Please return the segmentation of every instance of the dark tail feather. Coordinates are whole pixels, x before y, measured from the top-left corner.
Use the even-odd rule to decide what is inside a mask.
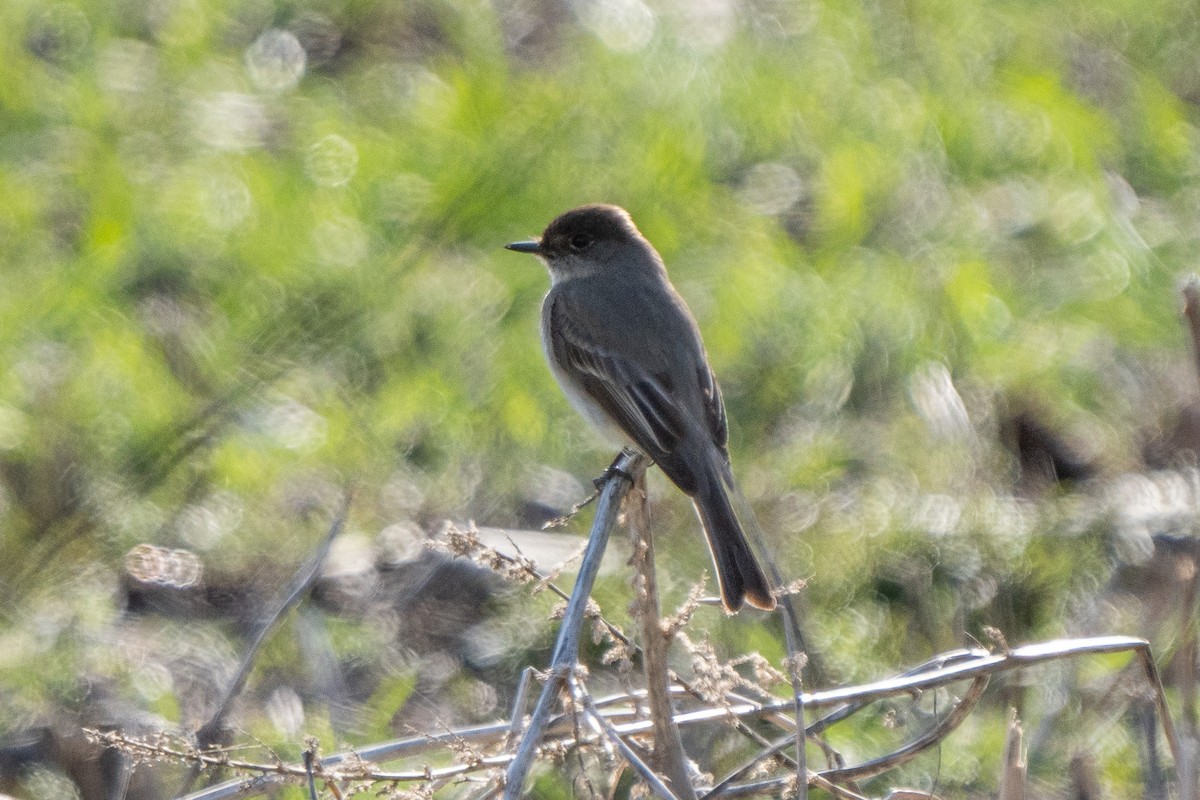
[[[745,601],[758,609],[769,610],[776,608],[776,600],[768,582],[750,547],[726,490],[718,478],[705,482],[693,497],[693,501],[702,522],[716,570],[724,607],[731,613],[739,610]]]

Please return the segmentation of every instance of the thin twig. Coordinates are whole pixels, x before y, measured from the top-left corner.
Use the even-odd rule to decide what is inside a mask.
[[[792,704],[797,732],[805,729],[802,672],[808,658],[799,616],[794,605],[792,592],[788,588],[791,581],[785,581],[766,544],[764,536],[744,495],[733,485],[730,496],[739,512],[746,534],[751,544],[755,548],[771,579],[777,598],[778,612],[781,618],[787,652],[786,667],[792,690]],[[808,774],[804,736],[797,736],[795,740],[795,771],[797,800],[808,800]]]
[[[245,652],[236,674],[228,686],[213,716],[198,730],[196,737],[198,746],[203,749],[218,741],[225,719],[245,685],[258,654],[268,635],[281,618],[297,604],[313,584],[333,542],[343,529],[354,495],[352,490],[348,489],[328,531],[315,552],[296,574],[290,585],[283,594],[275,610],[262,622]],[[178,795],[186,794],[198,776],[200,767],[197,762],[188,770]]]
[[[974,682],[952,712],[941,719],[933,726],[901,748],[883,757],[848,768],[844,764],[818,773],[828,780],[857,780],[886,771],[915,758],[920,752],[941,740],[962,722],[979,701],[988,682],[988,674],[975,676]],[[740,777],[771,756],[782,755],[783,750],[794,743],[794,733],[765,748],[723,778],[702,800],[719,796]],[[987,655],[986,651],[973,651],[959,650],[945,654],[905,673],[904,676],[918,676],[931,669],[940,669],[950,663],[961,663],[966,657]],[[806,735],[810,737],[871,704],[865,700],[848,704],[808,726]]]
[[[588,543],[570,600],[563,618],[546,683],[517,750],[507,769],[504,800],[516,800],[522,793],[526,776],[549,718],[552,705],[568,674],[576,665],[581,628],[591,592],[611,530],[616,521],[622,500],[631,485],[625,476],[634,475],[645,468],[645,458],[639,454],[625,453],[617,462],[623,474],[612,470],[602,490]]]
[[[541,526],[542,530],[549,530],[564,527],[581,511],[593,502],[597,500],[600,494],[599,488],[590,493],[587,497],[573,504],[570,510],[564,514],[547,521]]]
[[[1182,755],[1180,744],[1167,704],[1160,676],[1148,642],[1144,642],[1134,650],[1154,691],[1155,705],[1174,760],[1178,765]]]
[[[962,698],[955,704],[952,710],[919,736],[898,749],[878,758],[855,765],[824,770],[820,773],[831,781],[862,780],[882,773],[911,761],[928,748],[939,743],[964,721],[980,700],[988,684],[989,676],[985,674],[977,676]]]
[[[798,732],[806,731],[801,671],[806,658],[799,622],[790,594],[784,593],[777,599],[783,619],[786,645],[788,653],[787,665],[792,691],[792,702],[794,709],[797,734],[795,738],[795,765],[797,784],[797,800],[808,800],[808,774],[805,743],[806,737]],[[773,563],[768,559],[769,568],[778,587],[782,583],[778,571]]]
[[[629,764],[636,770],[651,789],[663,800],[680,800],[639,756],[636,752],[624,739],[613,725],[596,707],[589,695],[580,688],[577,678],[573,676],[568,678],[568,682],[577,701],[582,703],[592,719],[598,724],[606,736],[616,747]]]
[[[1197,380],[1200,380],[1200,276],[1192,274],[1187,279],[1182,289],[1184,301],[1183,315],[1187,321],[1192,340],[1193,352],[1193,364],[1195,368]]]
[[[1026,783],[1026,764],[1023,740],[1023,731],[1015,708],[1010,709],[1001,767],[998,796],[998,800],[1024,800]]]
[[[136,762],[132,761],[125,753],[117,753],[118,756],[117,763],[119,774],[116,779],[116,785],[113,787],[108,796],[116,800],[125,800],[127,796],[131,781],[133,771],[137,766]]]
[[[450,524],[446,530],[463,539],[458,544],[448,547],[444,544],[435,540],[429,544],[430,548],[451,552],[456,555],[472,555],[476,557],[486,556],[483,566],[491,568],[503,577],[514,578],[508,570],[496,570],[497,563],[509,567],[532,582],[537,584],[535,591],[545,588],[564,601],[569,601],[572,595],[557,585],[553,579],[558,567],[545,574],[538,570],[529,558],[515,557],[481,542],[476,538],[471,538],[472,530],[465,532]],[[600,615],[595,618],[604,626],[611,637],[618,642],[632,648],[636,647],[633,641],[615,624]],[[510,538],[509,540],[520,557],[520,551]],[[576,556],[572,556],[568,561],[573,561]],[[463,551],[457,548],[468,548]],[[584,551],[576,555],[582,556]]]
[[[307,774],[307,781],[310,798],[310,800],[318,800],[315,783],[314,770],[313,771],[315,755],[314,748],[310,747],[304,750],[303,755],[304,766]]]
[[[527,700],[528,690],[535,672],[530,666],[522,670],[512,706],[511,723],[508,736],[508,741],[513,741],[521,732],[524,720],[524,711]]]
[[[1060,640],[1018,647],[1006,653],[992,654],[982,649],[953,651],[928,662],[926,670],[860,686],[806,693],[802,699],[809,709],[837,707],[836,717],[845,719],[844,709],[899,695],[912,695],[968,679],[979,679],[1064,658],[1133,651],[1155,695],[1155,706],[1176,764],[1184,763],[1148,642],[1133,637],[1110,636],[1070,640]],[[486,756],[472,763],[405,772],[380,772],[363,768],[364,762],[383,761],[445,747],[447,742],[502,742],[511,725],[506,721],[446,733],[409,738],[327,756],[319,762],[318,778],[425,782],[512,765],[512,755]],[[116,734],[92,732],[93,739],[129,752],[137,759],[167,758],[179,762],[226,767],[261,776],[248,780],[244,777],[193,794],[181,800],[229,800],[265,790],[271,784],[288,777],[303,779],[304,768],[277,763],[254,764],[230,759],[226,753],[171,748],[158,741],[145,742]],[[767,703],[750,702],[697,709],[676,714],[674,720],[681,728],[739,719],[770,720],[792,705],[791,699]],[[591,702],[621,738],[652,732],[651,722],[643,719],[616,721],[630,716],[629,712],[616,706],[619,697]],[[722,797],[776,791],[794,780],[794,776],[727,787]],[[566,719],[545,726],[549,744],[573,746],[588,744],[575,740]],[[864,766],[856,766],[820,772],[810,778],[814,786],[827,787],[829,780],[846,778]],[[356,769],[339,770],[339,763],[353,758]],[[854,797],[853,793],[841,788],[828,790],[842,797]],[[831,724],[828,717],[811,726],[824,728]],[[921,740],[937,735],[933,728]],[[637,704],[637,696],[629,695],[628,702]]]
[[[541,572],[531,560],[521,554],[520,549],[509,539],[517,555],[511,555],[481,542],[471,528],[463,532],[451,524],[446,530],[455,540],[449,544],[434,542],[430,546],[461,556],[467,556],[505,577],[512,579],[514,572],[522,576],[522,582],[536,582],[537,590],[544,588],[564,600],[569,600],[571,596],[552,580],[561,567],[556,567],[548,573]],[[641,648],[617,625],[600,613],[593,616],[614,641],[629,651],[630,655],[642,655]],[[670,669],[670,680],[683,692],[700,701],[705,701],[704,695],[689,680]],[[769,742],[738,720],[734,718],[731,722],[737,730],[760,746],[766,746]],[[727,695],[730,702],[737,703],[745,702],[746,698],[730,691]],[[514,738],[523,722],[523,716],[513,718]],[[615,696],[621,702],[631,695],[644,694],[644,690],[634,689],[631,693]],[[513,703],[514,707],[524,708],[524,700]],[[720,606],[720,599],[715,599],[715,605]],[[795,760],[785,757],[790,764]]]

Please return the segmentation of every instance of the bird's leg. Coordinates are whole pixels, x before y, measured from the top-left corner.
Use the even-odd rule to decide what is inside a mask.
[[[635,480],[633,476],[624,469],[620,467],[622,460],[634,457],[639,454],[631,448],[625,446],[617,455],[609,466],[602,473],[602,474],[593,480],[593,484],[598,492],[602,490],[606,482],[612,477],[618,477],[628,481],[632,486]]]

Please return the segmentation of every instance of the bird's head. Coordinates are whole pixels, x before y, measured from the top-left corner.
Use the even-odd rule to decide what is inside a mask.
[[[611,205],[595,204],[575,208],[559,216],[548,225],[539,239],[507,244],[507,249],[537,255],[545,261],[555,282],[569,278],[612,273],[618,271],[642,271],[661,268],[661,261],[653,248],[640,233],[625,209]]]

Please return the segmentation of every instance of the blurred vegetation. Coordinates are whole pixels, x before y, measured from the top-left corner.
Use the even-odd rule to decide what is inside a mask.
[[[96,697],[185,728],[204,721],[204,700],[235,662],[249,624],[316,546],[348,485],[358,493],[320,608],[291,618],[261,658],[239,726],[288,753],[306,732],[336,741],[368,742],[412,726],[504,716],[519,667],[545,662],[549,605],[417,552],[445,518],[527,528],[570,505],[610,459],[553,386],[536,334],[545,271],[501,249],[577,203],[603,201],[627,206],[696,313],[727,399],[735,468],[786,573],[810,579],[805,601],[822,685],[889,674],[996,626],[1013,642],[1084,632],[1151,635],[1165,657],[1181,627],[1160,631],[1162,613],[1097,613],[1125,569],[1153,564],[1156,534],[1190,534],[1199,499],[1191,440],[1171,434],[1197,391],[1177,294],[1200,237],[1200,12],[1181,0],[847,3],[776,0],[538,0],[9,2],[0,5],[0,651],[0,742],[95,709]],[[1005,716],[998,701],[993,723],[969,726],[962,749],[916,763],[903,777],[947,795],[994,790]],[[652,485],[666,603],[680,602],[708,561],[687,502],[657,476]],[[445,573],[441,594],[471,601],[450,618],[408,596],[401,610],[339,584],[374,570],[396,577],[415,564]],[[1078,749],[1094,749],[1116,797],[1131,791],[1128,731],[1101,714],[1045,761],[1049,777]],[[131,552],[144,543],[172,550],[190,577],[176,614],[131,571]],[[726,654],[757,648],[777,662],[782,646],[772,629],[712,612],[701,620]],[[625,616],[625,570],[612,571],[598,597],[615,619]],[[67,789],[44,769],[9,790]],[[1038,447],[1061,453],[1055,473],[1039,472]],[[321,693],[328,682],[343,684],[348,712]],[[870,751],[871,730],[844,749]],[[544,797],[570,792],[546,780]]]

